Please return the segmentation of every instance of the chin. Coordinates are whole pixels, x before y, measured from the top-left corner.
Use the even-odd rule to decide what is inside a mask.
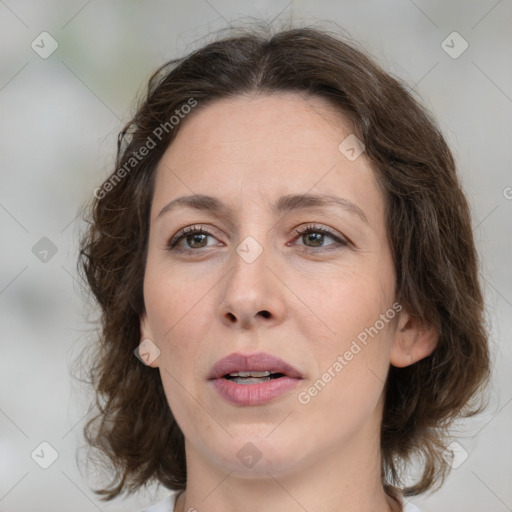
[[[268,437],[270,431],[266,429],[265,434],[260,436],[252,433],[240,434],[233,438],[229,438],[227,444],[220,443],[210,447],[215,460],[225,471],[237,476],[247,478],[268,478],[269,473],[274,476],[289,474],[298,468],[304,461],[304,450],[300,439],[293,440],[282,431],[281,436],[276,435],[273,439]]]

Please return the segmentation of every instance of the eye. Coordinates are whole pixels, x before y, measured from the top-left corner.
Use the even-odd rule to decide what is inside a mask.
[[[168,250],[191,251],[204,248],[216,244],[207,244],[208,237],[213,237],[213,235],[201,227],[191,226],[181,230],[168,242],[167,246]],[[182,241],[186,243],[187,247],[183,247],[181,243]]]
[[[348,246],[348,241],[326,228],[315,225],[309,225],[294,230],[294,234],[298,235],[297,239],[303,242],[302,246],[313,248],[320,248],[327,247],[323,244],[326,237],[334,240],[334,243],[326,244],[329,246]]]
[[[294,230],[295,240],[300,240],[304,243],[297,245],[313,249],[322,249],[327,247],[331,250],[348,245],[348,241],[335,233],[324,227],[313,225],[309,225]],[[166,249],[184,252],[199,252],[199,250],[216,245],[215,243],[208,244],[208,237],[215,238],[210,232],[199,226],[190,226],[181,230],[168,241]],[[326,237],[335,241],[326,245],[324,244]]]

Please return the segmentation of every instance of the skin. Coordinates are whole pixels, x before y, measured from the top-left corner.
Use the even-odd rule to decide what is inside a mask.
[[[431,353],[437,342],[436,334],[402,309],[395,324],[389,322],[307,405],[299,402],[297,394],[308,389],[348,349],[359,334],[378,320],[395,302],[395,274],[385,226],[385,200],[364,153],[352,162],[337,147],[351,133],[349,123],[323,99],[292,93],[253,95],[220,100],[190,114],[158,165],[151,212],[147,262],[144,283],[145,314],[141,318],[141,339],[151,339],[161,352],[151,366],[159,369],[169,405],[185,437],[188,479],[186,492],[178,500],[176,510],[219,512],[243,511],[328,512],[367,512],[399,510],[385,494],[381,483],[379,436],[383,405],[383,388],[389,365],[408,366]],[[234,352],[250,353],[263,351],[278,356],[298,369],[304,377],[295,389],[261,406],[237,406],[224,401],[206,380],[215,361]],[[274,214],[271,206],[282,194],[334,194],[362,208],[368,223],[353,213],[334,206]],[[217,217],[211,212],[181,207],[156,217],[169,200],[194,193],[215,196],[230,209],[226,217]],[[211,233],[206,239],[187,237],[178,244],[189,253],[166,249],[169,239],[186,226],[200,226]],[[236,253],[236,248],[248,235],[254,238],[264,251],[250,264]],[[329,234],[317,243],[314,237],[294,233],[294,228],[305,228],[310,224],[330,230],[350,243],[341,246]],[[246,467],[236,454],[248,442],[254,443],[262,457],[253,467]]]

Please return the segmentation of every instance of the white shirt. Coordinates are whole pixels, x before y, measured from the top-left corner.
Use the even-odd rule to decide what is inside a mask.
[[[175,500],[177,493],[174,494],[167,497],[163,500],[152,506],[140,512],[173,512],[175,504]],[[407,503],[403,508],[403,512],[421,512],[420,509],[411,503]]]

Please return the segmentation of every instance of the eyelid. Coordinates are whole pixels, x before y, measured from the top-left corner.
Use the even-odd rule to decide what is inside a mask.
[[[310,224],[300,226],[293,229],[292,234],[294,237],[294,241],[299,237],[305,233],[312,232],[318,232],[326,234],[335,240],[335,243],[319,247],[311,247],[304,245],[298,246],[309,252],[322,252],[348,246],[353,244],[347,237],[325,226],[310,223]],[[188,235],[195,234],[202,234],[218,239],[218,237],[210,231],[217,231],[212,227],[205,228],[203,225],[191,225],[181,229],[167,242],[166,247],[168,251],[179,251],[191,253],[202,252],[200,249],[193,249],[188,248],[182,249],[176,245]],[[201,249],[205,249],[209,246],[207,246]]]
[[[320,247],[309,247],[310,250],[327,250],[327,247],[334,245],[335,246],[346,246],[351,244],[350,240],[336,231],[333,230],[325,226],[314,224],[307,224],[309,225],[298,227],[293,230],[293,234],[299,236],[309,232],[319,232],[327,235],[333,238],[336,242],[336,244],[329,244],[328,246]]]
[[[215,238],[219,238],[211,231],[217,231],[212,227],[205,228],[203,225],[190,225],[192,226],[187,226],[181,229],[174,235],[171,238],[166,244],[168,249],[172,249],[181,239],[190,234],[204,234]]]

